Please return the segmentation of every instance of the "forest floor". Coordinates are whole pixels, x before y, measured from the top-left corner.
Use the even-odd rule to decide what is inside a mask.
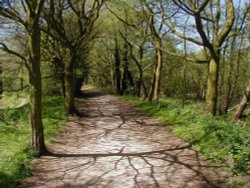
[[[230,187],[225,183],[227,174],[221,171],[222,166],[206,162],[190,144],[174,136],[168,127],[163,125],[157,120],[147,116],[127,102],[119,98],[91,88],[85,88],[83,91],[83,97],[77,99],[77,108],[82,115],[81,117],[78,116],[70,117],[67,124],[57,135],[48,147],[52,154],[35,159],[32,163],[32,176],[22,183],[21,187],[26,187],[81,188],[85,187],[102,188],[129,188],[131,187],[154,188],[160,187],[165,188],[203,188]]]

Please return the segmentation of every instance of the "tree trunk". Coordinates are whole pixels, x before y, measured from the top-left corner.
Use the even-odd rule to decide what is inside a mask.
[[[141,84],[141,85],[143,89],[143,95],[144,93],[143,100],[145,100],[148,96],[148,92],[145,84],[143,78],[143,70],[141,66],[141,65],[143,62],[143,58],[144,54],[143,51],[143,47],[144,41],[143,43],[140,47],[139,55],[140,57],[140,63],[136,63],[139,71],[139,77]]]
[[[115,77],[116,89],[116,93],[120,95],[122,94],[121,89],[121,78],[120,63],[120,54],[118,46],[118,43],[116,39],[115,43],[116,41],[115,52]]]
[[[62,95],[65,99],[65,82],[64,63],[63,59],[58,57],[54,57],[53,59],[53,63],[55,67],[56,71],[61,82],[61,88],[62,86],[61,91]]]
[[[61,93],[64,98],[66,97],[66,91],[65,87],[66,89],[65,84],[65,77],[63,72],[62,74],[64,75],[59,79],[61,80],[62,88]]]
[[[3,70],[2,69],[2,65],[0,62],[0,99],[3,93],[3,81],[2,76]]]
[[[64,68],[65,80],[65,111],[67,115],[71,115],[75,113],[75,101],[74,97],[75,83],[74,67],[76,60],[76,54],[73,52],[71,52],[70,55],[70,61],[66,61],[65,64]]]
[[[153,101],[158,102],[160,94],[160,87],[161,77],[162,63],[163,65],[162,60],[162,51],[159,49],[157,49],[157,65],[155,75],[156,73],[155,85],[153,99]]]
[[[234,120],[236,121],[240,119],[241,117],[242,119],[242,115],[244,111],[247,106],[247,104],[250,100],[250,80],[249,78],[249,82],[244,95],[243,96],[243,97],[240,103],[239,104],[237,109],[234,115]]]
[[[38,20],[34,20],[30,14],[30,18],[29,23],[31,24],[30,28],[31,30],[28,36],[29,59],[28,64],[29,62],[29,83],[30,105],[30,113],[31,135],[31,147],[40,155],[47,153],[47,151],[44,140],[44,133],[42,119],[42,103],[41,105],[42,97],[41,83],[40,60],[40,32]]]
[[[126,43],[124,44],[124,48],[123,65],[123,69],[122,86],[122,94],[127,93],[127,94],[132,90],[130,89],[134,87],[134,82],[132,73],[129,71],[129,67],[128,52],[129,54],[128,49],[129,51],[128,46],[128,44]]]
[[[181,82],[181,87],[182,91],[180,92],[182,92],[181,97],[181,108],[184,109],[185,105],[186,96],[187,90],[187,77],[186,79],[187,75],[187,70],[186,63],[187,63],[185,60],[184,65],[183,76]]]
[[[127,91],[128,87],[128,47],[126,43],[125,42],[124,49],[123,64],[123,68],[122,83],[122,89],[121,91],[122,95]]]
[[[158,47],[159,45],[159,48],[156,48],[156,61],[157,61],[154,72],[153,78],[151,84],[150,93],[149,91],[148,101],[150,102],[155,101],[153,102],[158,102],[160,94],[160,90],[161,74],[162,66],[163,62],[162,57],[162,51],[160,49],[162,46],[161,41],[158,41],[157,44]]]
[[[209,70],[207,84],[206,101],[206,107],[207,111],[208,111],[214,116],[216,115],[217,109],[217,97],[218,83],[219,65],[219,59],[217,56],[216,58],[212,58],[209,63]]]
[[[24,74],[23,69],[23,65],[21,65],[20,76],[20,87],[23,92],[24,84],[24,79],[23,78]]]

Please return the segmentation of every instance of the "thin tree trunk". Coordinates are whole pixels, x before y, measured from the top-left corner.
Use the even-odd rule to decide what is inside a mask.
[[[64,68],[65,78],[65,111],[67,115],[71,114],[71,115],[75,113],[75,106],[74,101],[75,103],[74,94],[75,86],[74,81],[75,83],[74,67],[76,60],[76,55],[73,51],[72,53],[71,51],[70,56],[71,57],[70,61],[66,61],[65,64]]]
[[[234,120],[236,121],[240,119],[241,117],[242,119],[242,115],[247,106],[247,104],[250,100],[250,80],[249,78],[249,82],[245,92],[240,103],[239,104],[237,109],[234,115]]]
[[[143,90],[143,95],[144,93],[143,100],[144,100],[148,97],[148,93],[147,88],[144,82],[143,77],[143,71],[141,65],[143,62],[143,58],[144,54],[143,51],[143,47],[144,41],[140,47],[140,63],[137,63],[137,66],[139,70],[139,79],[140,79]]]
[[[115,50],[115,76],[116,90],[117,94],[121,95],[122,94],[121,89],[121,78],[120,63],[120,54],[118,46],[118,43],[116,39],[115,42],[116,43]]]
[[[206,101],[206,107],[207,111],[208,111],[214,116],[216,115],[217,109],[217,97],[218,83],[219,65],[219,58],[212,58],[209,63],[209,70],[207,84]]]
[[[20,88],[23,90],[22,88],[24,88],[24,81],[23,76],[24,74],[23,65],[21,65],[20,76]]]
[[[158,47],[156,49],[156,64],[153,77],[152,79],[151,86],[148,98],[149,103],[150,102],[155,101],[153,102],[158,102],[160,94],[160,90],[161,74],[162,66],[163,62],[162,57],[162,51],[160,50],[162,47],[161,41],[157,41],[157,45]]]
[[[128,87],[128,46],[125,42],[124,49],[123,64],[123,69],[122,84],[122,89],[121,91],[122,95],[127,91]]]
[[[3,81],[2,76],[3,72],[2,68],[2,64],[0,62],[0,99],[2,94],[3,94]]]
[[[62,76],[60,78],[62,86],[62,90],[61,93],[64,98],[66,97],[66,91],[65,87],[66,89],[65,84],[65,76],[63,76],[66,74],[62,73],[64,75]]]
[[[30,14],[30,18],[29,22],[31,25],[32,30],[28,37],[29,59],[28,64],[29,62],[29,83],[30,105],[30,112],[31,134],[31,146],[34,150],[38,152],[38,155],[41,155],[47,153],[47,151],[44,140],[44,133],[42,119],[42,97],[40,63],[40,31],[38,23],[38,20],[34,20]]]
[[[61,82],[61,93],[64,98],[65,98],[65,77],[64,68],[65,70],[64,66],[64,62],[62,58],[54,57],[53,59],[53,63],[55,67],[56,71]]]
[[[182,86],[182,91],[181,104],[181,108],[184,109],[186,97],[187,89],[186,83],[187,85],[186,78],[187,80],[186,76],[187,78],[186,74],[187,75],[186,71],[187,72],[186,64],[186,60],[184,63],[184,67],[182,81],[181,80],[182,84],[181,88]]]
[[[155,85],[155,81],[156,77],[155,72],[157,65],[156,63],[155,68],[151,82],[151,83],[148,96],[147,99],[147,101],[152,102],[153,101],[153,97]]]
[[[163,65],[162,60],[162,51],[159,49],[157,49],[157,65],[155,75],[156,73],[155,85],[153,99],[153,101],[158,102],[160,94],[160,85],[161,79],[162,63]],[[160,46],[161,48],[161,45]]]

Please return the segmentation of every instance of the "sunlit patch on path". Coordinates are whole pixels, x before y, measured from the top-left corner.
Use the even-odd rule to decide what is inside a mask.
[[[199,155],[189,144],[177,138],[170,132],[166,126],[162,126],[157,120],[148,117],[127,103],[115,97],[93,89],[85,89],[83,98],[77,99],[77,104],[78,110],[82,113],[82,117],[71,117],[66,127],[58,134],[48,149],[53,153],[49,156],[45,156],[33,161],[33,176],[24,181],[22,187],[27,187],[80,188],[84,187],[101,188],[128,188],[132,187],[143,188],[204,188],[227,187],[224,183],[224,179],[218,172],[220,166],[212,165],[205,162]]]

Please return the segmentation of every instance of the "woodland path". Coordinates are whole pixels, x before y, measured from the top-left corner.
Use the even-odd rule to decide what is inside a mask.
[[[32,176],[24,181],[21,187],[71,188],[130,188],[134,187],[141,188],[202,188],[229,187],[224,184],[224,178],[217,172],[220,167],[206,163],[202,158],[189,144],[174,136],[165,125],[163,126],[155,119],[148,117],[137,109],[126,102],[114,96],[92,89],[85,88],[84,93],[84,98],[77,98],[77,107],[84,117],[70,117],[66,127],[61,130],[49,146],[49,150],[55,154],[51,156],[44,156],[32,162],[33,167]]]

